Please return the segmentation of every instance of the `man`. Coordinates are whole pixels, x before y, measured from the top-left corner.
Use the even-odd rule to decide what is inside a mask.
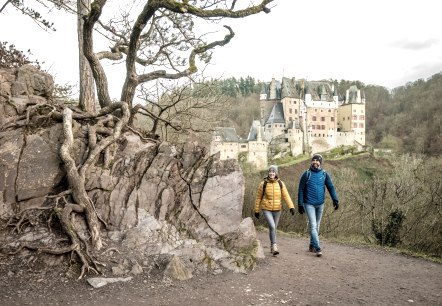
[[[324,207],[325,197],[325,187],[326,187],[333,201],[333,206],[336,211],[339,207],[339,201],[334,186],[330,177],[322,168],[323,159],[321,155],[315,154],[312,158],[309,170],[304,172],[300,179],[298,191],[298,211],[300,214],[307,213],[309,223],[310,239],[309,251],[315,253],[319,258],[322,254],[319,238],[319,229]]]

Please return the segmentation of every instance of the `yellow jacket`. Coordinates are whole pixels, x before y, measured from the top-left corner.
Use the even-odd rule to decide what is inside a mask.
[[[289,209],[294,207],[293,203],[290,197],[284,182],[281,181],[282,185],[282,191],[277,179],[271,179],[267,177],[267,183],[264,196],[263,195],[263,190],[264,180],[260,184],[256,196],[254,211],[255,213],[260,211],[260,203],[261,205],[261,209],[272,211],[278,211],[282,209],[282,200],[284,200],[287,205]]]

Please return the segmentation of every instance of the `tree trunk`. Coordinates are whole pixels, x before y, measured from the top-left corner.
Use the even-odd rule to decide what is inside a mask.
[[[83,53],[83,23],[84,25],[83,17],[89,13],[90,7],[90,0],[79,0],[77,3],[77,9],[78,13],[77,18],[77,28],[79,51],[79,91],[80,89],[79,98],[79,105],[81,109],[87,112],[91,113],[95,113],[95,90],[93,78],[91,69],[87,60]]]

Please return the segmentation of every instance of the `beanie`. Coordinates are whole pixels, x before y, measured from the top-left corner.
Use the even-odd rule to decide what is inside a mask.
[[[271,170],[275,172],[277,176],[278,174],[278,167],[275,165],[271,165],[268,170],[269,173]]]
[[[320,154],[316,154],[312,157],[312,161],[315,159],[319,161],[322,166],[323,160],[323,159],[321,155]]]

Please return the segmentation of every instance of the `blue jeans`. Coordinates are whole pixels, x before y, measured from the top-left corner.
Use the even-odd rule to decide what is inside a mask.
[[[315,250],[320,250],[319,233],[320,224],[323,212],[324,206],[324,204],[318,205],[316,205],[304,204],[305,210],[307,214],[308,219],[310,235],[310,245],[314,247]]]
[[[276,229],[278,225],[281,214],[281,211],[276,211],[262,210],[263,213],[266,220],[268,224],[269,232],[269,236],[271,244],[275,244],[276,242]]]

